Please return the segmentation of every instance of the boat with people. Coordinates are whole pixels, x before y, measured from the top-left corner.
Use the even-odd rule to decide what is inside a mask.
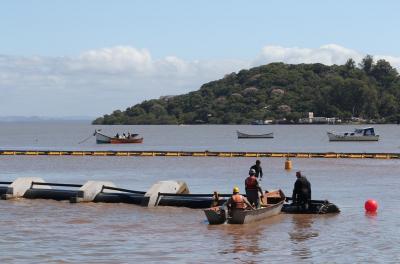
[[[237,132],[236,130],[238,139],[242,139],[247,138],[251,139],[264,138],[273,138],[274,136],[273,137],[273,132],[264,134],[249,134],[238,131]]]
[[[276,190],[274,191],[266,192],[262,199],[261,207],[256,209],[232,210],[232,212],[228,212],[222,207],[214,207],[204,210],[204,212],[210,225],[221,224],[225,223],[232,224],[245,224],[254,222],[262,220],[279,214],[282,208],[285,201],[285,197],[284,193],[280,190]]]
[[[375,134],[375,131],[373,127],[368,127],[364,128],[358,128],[356,129],[352,132],[327,132],[328,138],[329,136],[329,141],[378,141],[379,139],[379,135]]]
[[[128,134],[128,136],[122,137],[118,134],[114,137],[111,137],[104,134],[99,131],[101,130],[97,130],[94,132],[94,136],[96,136],[96,143],[99,144],[117,144],[136,143],[142,143],[143,141],[143,137],[138,138],[138,134]]]

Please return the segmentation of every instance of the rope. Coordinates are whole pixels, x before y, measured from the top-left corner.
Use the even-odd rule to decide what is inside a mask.
[[[90,139],[93,135],[90,135],[90,136],[79,142],[77,143],[79,144],[83,143]]]

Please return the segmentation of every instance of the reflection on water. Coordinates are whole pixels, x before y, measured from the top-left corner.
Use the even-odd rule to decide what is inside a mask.
[[[260,247],[260,243],[262,232],[263,226],[259,225],[229,225],[227,224],[222,226],[221,230],[222,229],[229,240],[228,247],[220,252],[222,254],[235,253],[239,253],[244,252],[254,254],[258,254],[264,251],[265,249]]]
[[[248,263],[257,263],[261,260],[263,260],[263,256],[269,252],[275,251],[274,247],[279,244],[280,238],[270,234],[271,230],[275,228],[284,220],[283,215],[278,215],[258,222],[241,225],[233,225],[227,224],[216,226],[208,226],[208,232],[216,232],[224,239],[225,245],[223,249],[219,251],[219,255],[226,255],[237,261]]]
[[[292,254],[302,259],[308,259],[312,257],[312,252],[310,248],[308,243],[304,243],[308,240],[313,238],[318,237],[319,233],[318,230],[313,230],[313,224],[315,216],[311,215],[293,215],[292,219],[293,229],[289,233],[290,239],[292,242],[294,247],[293,248]]]

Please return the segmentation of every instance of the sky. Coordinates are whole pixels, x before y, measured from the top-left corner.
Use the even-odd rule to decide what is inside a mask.
[[[367,53],[387,60],[400,71],[400,15],[400,1],[377,1],[359,0],[349,1],[283,0],[279,1],[257,0],[248,1],[206,0],[199,1],[187,0],[106,1],[100,0],[3,0],[0,11],[0,116],[51,116],[55,117],[76,116],[101,116],[117,109],[121,110],[147,99],[158,98],[163,95],[183,94],[198,89],[203,83],[222,78],[225,74],[273,62],[342,64],[350,57],[359,62]]]

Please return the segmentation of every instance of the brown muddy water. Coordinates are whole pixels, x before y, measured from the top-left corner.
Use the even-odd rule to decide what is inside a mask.
[[[311,181],[314,199],[327,199],[339,206],[342,213],[334,215],[279,215],[251,225],[231,225],[209,226],[202,211],[193,209],[161,207],[150,209],[128,204],[76,204],[46,200],[0,200],[0,263],[215,263],[373,263],[400,263],[400,208],[399,201],[400,179],[400,163],[396,160],[336,159],[293,159],[293,171],[284,171],[284,160],[279,158],[260,159],[265,173],[262,183],[263,188],[270,189],[281,188],[287,195],[291,195],[296,170],[301,170]],[[249,158],[229,158],[101,157],[0,156],[0,181],[11,181],[18,177],[38,176],[50,182],[71,183],[83,183],[88,180],[111,180],[119,187],[145,191],[156,181],[171,179],[186,181],[192,193],[219,191],[227,193],[237,184],[242,190],[245,176],[255,159]],[[364,212],[363,204],[369,198],[377,199],[379,206],[378,213],[370,216]],[[343,145],[329,145],[318,142],[307,147],[315,150],[325,148],[351,148]],[[397,148],[398,142],[394,140],[382,146],[374,144],[380,148]],[[210,139],[220,131],[220,127],[214,129],[206,130]],[[189,147],[198,148],[200,144],[185,142]],[[283,140],[273,144],[289,147]],[[316,128],[317,135],[329,127]],[[310,132],[296,131],[306,137]],[[232,141],[229,146],[241,149]],[[250,148],[257,148],[257,143],[252,142]],[[74,138],[84,138],[83,132]],[[3,145],[12,144],[9,138]],[[178,143],[169,141],[170,146]],[[67,143],[58,145],[70,147]],[[23,149],[27,144],[18,145]],[[369,147],[364,143],[362,148]]]

